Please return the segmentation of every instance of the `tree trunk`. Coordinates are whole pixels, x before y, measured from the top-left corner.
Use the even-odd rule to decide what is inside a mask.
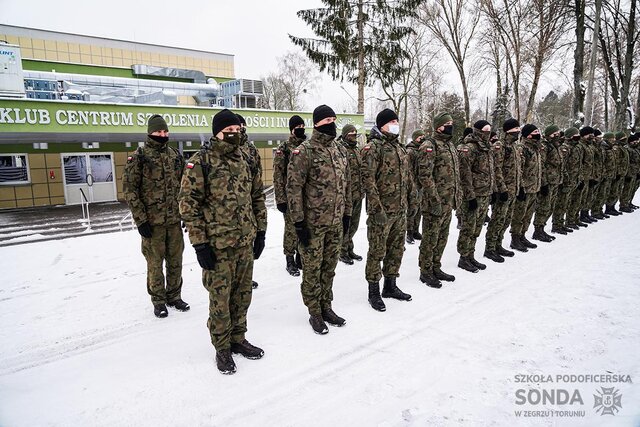
[[[358,77],[357,81],[358,89],[358,99],[357,114],[364,114],[364,97],[365,75],[365,63],[364,59],[365,54],[363,44],[364,46],[364,27],[363,4],[363,0],[358,0],[358,7],[357,29],[358,33]]]
[[[576,30],[575,28],[576,40],[576,46],[574,52],[574,90],[573,111],[573,115],[576,119],[583,120],[582,114],[584,107],[584,92],[582,87],[582,83],[584,70],[584,64],[583,60],[584,52],[584,43],[585,5],[584,0],[575,0]]]
[[[587,93],[585,103],[585,124],[591,126],[593,121],[593,114],[592,110],[593,102],[593,95],[595,76],[595,71],[597,59],[598,33],[599,33],[600,19],[602,0],[595,0],[595,10],[594,27],[592,41],[592,47],[589,70],[589,79]]]

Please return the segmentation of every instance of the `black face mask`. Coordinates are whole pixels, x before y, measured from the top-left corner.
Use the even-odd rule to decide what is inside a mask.
[[[319,126],[315,127],[316,130],[324,134],[334,137],[336,137],[337,133],[337,128],[335,122],[331,122],[333,123],[329,123]]]
[[[240,132],[223,132],[223,141],[224,141],[232,145],[240,145],[241,141],[242,141]]]
[[[517,140],[519,136],[519,132],[510,132],[512,133],[507,133],[505,134],[505,138],[507,142],[513,142]]]
[[[571,138],[573,139],[572,140],[576,142],[578,142],[580,140],[580,136],[575,136]]]
[[[295,128],[293,131],[294,135],[298,138],[301,139],[305,139],[306,135],[305,134],[305,128]]]
[[[540,140],[541,136],[540,134],[532,134],[531,137],[532,140],[536,140],[536,141]]]
[[[453,125],[445,125],[443,130],[442,133],[446,135],[452,135],[453,133]]]
[[[169,138],[169,137],[158,136],[149,134],[148,137],[153,140],[161,144],[165,144],[168,142]]]

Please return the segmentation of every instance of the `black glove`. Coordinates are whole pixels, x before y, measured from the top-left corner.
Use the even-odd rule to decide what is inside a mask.
[[[615,178],[615,181],[619,181],[621,177],[621,175],[617,175]]]
[[[625,182],[630,182],[632,178],[628,176],[626,177],[625,178]]]
[[[525,192],[523,187],[520,187],[520,189],[517,196],[516,195],[517,200],[521,201],[525,201],[527,197],[526,193]]]
[[[253,251],[254,259],[259,259],[259,258],[265,247],[265,231],[258,231],[255,238],[253,245]]]
[[[496,194],[495,192],[491,194],[490,204],[492,205],[495,204],[495,203],[497,199],[497,192]]]
[[[307,247],[309,244],[311,235],[309,230],[304,221],[294,223],[294,225],[296,234],[300,243],[303,247]]]
[[[499,200],[503,202],[509,201],[508,200],[509,197],[508,192],[502,192],[500,193],[499,194]]]
[[[598,181],[593,179],[590,179],[589,182],[589,187],[595,187],[593,186],[597,185]]]
[[[548,196],[549,194],[549,185],[545,185],[541,187],[540,192],[542,196]]]
[[[584,182],[582,181],[578,184],[577,188],[578,190],[582,190],[584,187]]]
[[[640,180],[640,175],[639,173],[636,177],[637,180]]]
[[[145,238],[151,238],[152,236],[152,229],[149,223],[150,222],[144,222],[137,227],[140,235]]]
[[[343,234],[345,234],[348,232],[350,224],[351,218],[351,216],[345,215],[342,218],[343,230]]]
[[[193,246],[196,252],[198,262],[201,267],[206,270],[214,270],[216,263],[216,258],[212,248],[208,243],[200,243]]]
[[[478,203],[476,198],[475,198],[468,201],[468,207],[469,211],[473,211],[477,209],[478,207]]]
[[[277,208],[281,213],[286,214],[288,209],[287,204],[288,203],[279,203],[275,206],[277,206]]]

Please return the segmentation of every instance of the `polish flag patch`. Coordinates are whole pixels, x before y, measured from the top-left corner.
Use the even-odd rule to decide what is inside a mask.
[[[364,151],[369,151],[371,147],[370,145],[365,145],[363,148]]]
[[[129,162],[133,160],[133,157],[132,156],[128,156],[127,161]]]
[[[294,149],[292,152],[292,154],[296,155],[300,153],[300,150],[298,149]]]
[[[193,169],[195,165],[193,164],[195,163],[187,163],[186,167],[188,168],[186,169]]]
[[[432,152],[434,150],[431,148],[427,148],[424,150],[428,153]]]

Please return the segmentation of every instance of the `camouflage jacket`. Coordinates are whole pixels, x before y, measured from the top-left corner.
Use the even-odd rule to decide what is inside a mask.
[[[123,176],[123,192],[132,214],[133,219],[137,225],[148,222],[152,225],[169,225],[179,223],[181,219],[177,200],[180,188],[180,181],[184,167],[184,161],[181,155],[174,149],[165,144],[161,144],[148,137],[145,146],[137,149],[133,154],[128,157]]]
[[[497,190],[495,179],[495,173],[494,156],[488,142],[482,141],[480,132],[474,129],[473,133],[469,135],[465,138],[464,143],[458,146],[461,187],[463,200],[467,201],[480,196],[489,196]]]
[[[351,215],[352,205],[349,175],[349,164],[346,151],[342,145],[337,143],[332,136],[321,133],[314,129],[311,138],[293,150],[287,173],[287,181],[286,190],[289,212],[294,223],[304,221],[310,225],[318,226],[335,225],[341,222],[344,215]]]
[[[533,194],[540,191],[542,176],[542,165],[540,152],[545,149],[534,140],[524,138],[520,143],[522,156],[522,182],[521,186],[526,194]]]
[[[626,176],[629,168],[629,153],[627,149],[625,144],[621,142],[617,142],[614,146],[613,149],[616,153],[617,176],[623,177]]]
[[[494,151],[495,166],[496,170],[500,170],[500,174],[501,182],[497,181],[497,191],[502,192],[506,192],[513,197],[517,194],[521,185],[522,175],[522,165],[520,148],[515,141],[508,141],[506,138],[501,141],[501,149]]]
[[[362,181],[362,158],[356,143],[350,144],[343,140],[339,140],[346,150],[349,163],[350,177],[349,175],[350,181],[351,194],[352,204],[363,199],[364,195],[364,191]]]
[[[603,167],[604,165],[603,178],[606,179],[615,179],[617,170],[616,160],[616,151],[614,151],[613,147],[607,143],[603,143],[604,147]]]
[[[457,209],[461,201],[461,189],[458,154],[451,139],[436,133],[433,137],[426,138],[417,151],[418,157],[418,176],[417,183],[423,194],[421,209],[426,212],[431,210],[431,204],[439,204]]]
[[[600,147],[600,142],[597,142],[594,138],[594,142],[591,145],[591,150],[593,154],[593,160],[592,179],[599,181],[603,179],[603,162],[604,162],[602,149]]]
[[[542,143],[544,147],[542,159],[543,163],[541,185],[558,185],[563,183],[563,162],[558,142],[545,139]]]
[[[504,156],[504,147],[502,141],[497,140],[491,144],[491,151],[494,161],[495,187],[495,191],[500,192],[506,192],[506,186],[502,167],[499,166],[502,165],[502,160]]]
[[[594,159],[594,151],[592,146],[589,141],[584,138],[581,138],[578,146],[582,147],[583,157],[582,165],[581,170],[581,175],[580,179],[583,181],[587,181],[593,179]]]
[[[397,136],[393,137],[381,134],[375,127],[371,132],[368,143],[361,150],[363,163],[362,174],[367,201],[367,214],[372,215],[382,212],[389,214],[406,214],[414,189],[409,164],[409,160],[405,147],[401,145]]]
[[[419,149],[421,145],[412,140],[406,145],[406,149],[409,160],[409,165],[411,173],[411,177],[415,186],[418,180],[418,175]]]
[[[563,144],[566,150],[565,166],[563,180],[563,185],[569,189],[577,186],[579,181],[581,181],[581,171],[583,159],[583,150],[580,144],[575,141],[568,139]]]
[[[229,247],[240,247],[252,244],[257,231],[266,231],[267,215],[262,180],[260,174],[254,174],[251,169],[252,165],[240,146],[236,146],[212,137],[209,144],[191,157],[187,163],[182,179],[179,200],[180,212],[187,226],[190,240],[193,245],[209,242],[215,249],[223,249]]]
[[[252,176],[258,176],[262,177],[262,170],[261,157],[257,148],[254,143],[247,140],[246,136],[245,136],[241,145],[240,144],[240,149],[250,169]]]
[[[281,143],[274,153],[273,166],[273,182],[276,204],[287,203],[286,187],[287,179],[287,170],[291,157],[291,152],[301,144],[305,140],[295,137],[294,135],[290,135],[289,140]]]
[[[629,167],[626,176],[634,177],[640,173],[640,155],[636,146],[627,145],[627,150],[629,154]]]

